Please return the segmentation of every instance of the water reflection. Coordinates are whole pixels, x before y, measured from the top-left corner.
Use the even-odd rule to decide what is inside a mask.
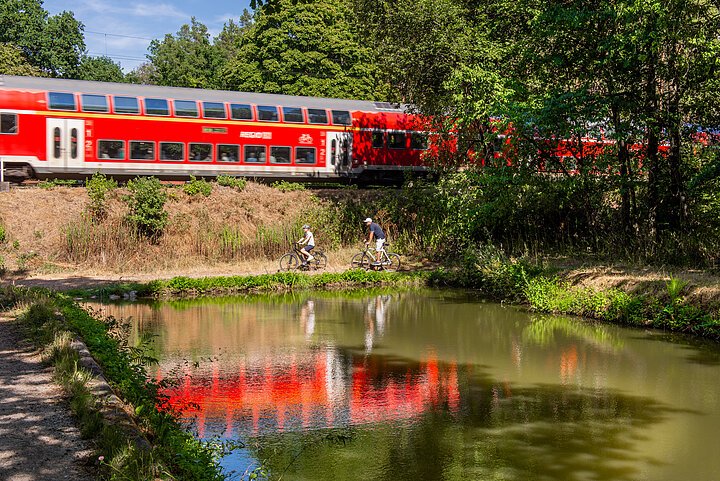
[[[179,378],[179,383],[168,391],[169,400],[203,436],[247,440],[250,447],[233,453],[224,460],[225,467],[243,472],[248,465],[265,463],[276,476],[297,480],[457,480],[474,479],[633,480],[720,479],[720,457],[715,456],[715,437],[720,427],[718,369],[713,363],[686,362],[688,345],[664,342],[654,335],[560,317],[528,315],[520,310],[484,303],[461,293],[416,292],[394,293],[380,291],[351,295],[310,293],[296,295],[198,300],[146,305],[106,306],[107,312],[119,317],[133,316],[135,333],[156,333],[155,355],[161,359],[157,378]],[[717,346],[702,346],[705,359],[718,354]],[[332,442],[338,429],[343,430],[342,443]]]
[[[302,354],[291,353],[252,360],[245,358],[234,360],[231,365],[215,361],[195,366],[184,364],[182,382],[166,391],[171,405],[182,412],[184,417],[197,419],[197,427],[202,437],[222,436],[231,438],[236,434],[260,434],[328,428],[338,425],[354,425],[412,418],[430,410],[446,409],[457,414],[459,407],[457,368],[454,364],[443,365],[429,353],[427,361],[412,365],[405,365],[383,357],[354,356],[336,349],[323,349]],[[163,372],[158,372],[158,378],[162,380]],[[165,362],[164,367],[173,367]]]

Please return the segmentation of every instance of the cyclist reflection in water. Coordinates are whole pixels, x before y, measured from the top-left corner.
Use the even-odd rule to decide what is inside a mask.
[[[306,342],[310,340],[314,332],[315,326],[315,318],[314,301],[308,299],[301,309],[300,316],[301,326],[305,332],[305,336]]]
[[[366,353],[371,353],[374,344],[375,334],[376,327],[377,328],[377,332],[380,337],[384,335],[386,320],[386,313],[387,303],[389,302],[390,296],[377,296],[373,299],[369,299],[365,314],[365,322],[366,326],[365,335],[365,349]]]

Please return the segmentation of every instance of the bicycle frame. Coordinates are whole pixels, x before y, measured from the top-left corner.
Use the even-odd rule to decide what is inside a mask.
[[[366,246],[365,253],[373,259],[377,261],[376,253],[381,253],[381,263],[386,262],[391,262],[387,252],[384,247],[379,250],[369,246]]]
[[[385,270],[393,272],[399,270],[402,263],[399,254],[385,250],[385,245],[379,250],[372,248],[367,244],[361,250],[352,257],[350,264],[352,268],[360,268],[376,270]],[[378,256],[380,260],[377,260]]]
[[[321,249],[316,249],[310,252],[314,259],[309,262],[301,251],[302,247],[296,243],[291,245],[290,251],[281,256],[279,261],[281,270],[303,269],[310,268],[320,269],[326,267],[327,263],[327,257]]]

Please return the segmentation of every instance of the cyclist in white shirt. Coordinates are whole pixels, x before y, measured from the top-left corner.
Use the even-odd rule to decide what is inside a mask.
[[[306,258],[303,264],[304,264],[315,259],[309,252],[315,247],[315,243],[314,236],[310,229],[309,225],[305,224],[302,228],[304,232],[304,236],[297,242],[299,245],[303,245],[303,247],[300,251]]]

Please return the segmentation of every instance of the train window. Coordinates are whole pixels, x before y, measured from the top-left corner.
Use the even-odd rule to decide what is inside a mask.
[[[271,149],[271,155],[270,159],[271,163],[278,164],[287,164],[291,163],[291,147],[280,147],[272,146]]]
[[[147,115],[162,116],[168,116],[169,112],[168,101],[165,99],[145,98],[145,112]]]
[[[137,97],[131,97],[115,96],[113,99],[115,112],[119,114],[139,114],[139,103]]]
[[[198,109],[197,105],[195,101],[177,100],[173,101],[175,115],[181,117],[198,117]],[[155,114],[158,115],[167,115],[165,114]]]
[[[373,132],[372,135],[372,147],[375,148],[383,148],[384,146],[384,133],[382,132]]]
[[[328,120],[327,111],[323,109],[307,109],[309,123],[314,124],[327,124]]]
[[[222,119],[226,119],[227,117],[224,104],[217,102],[203,102],[203,114],[205,118]]]
[[[297,107],[283,107],[283,117],[285,122],[300,123],[304,122],[304,119],[302,109]]]
[[[64,110],[71,111],[76,110],[75,98],[74,94],[69,93],[53,92],[48,92],[49,100],[49,108],[53,110]]]
[[[188,158],[192,161],[212,161],[212,144],[205,144],[189,143],[189,151],[190,157]]]
[[[252,108],[249,104],[230,104],[231,112],[231,118],[234,120],[253,120]]]
[[[180,161],[184,160],[184,144],[177,142],[160,142],[160,160],[169,161]]]
[[[155,142],[135,141],[130,141],[130,160],[155,160]]]
[[[266,147],[262,146],[246,145],[244,149],[244,163],[266,163]]]
[[[410,136],[410,148],[414,150],[428,150],[428,138],[427,134],[414,132]]]
[[[274,122],[279,120],[279,116],[277,107],[271,106],[257,106],[258,114],[258,120],[265,121],[272,121]]]
[[[350,113],[349,111],[333,110],[331,111],[332,117],[332,123],[335,125],[351,125],[352,123]]]
[[[87,112],[108,112],[109,110],[107,99],[104,95],[99,95],[81,94],[81,107],[82,111]]]
[[[78,129],[76,128],[72,128],[70,132],[71,158],[75,160],[78,156]]]
[[[53,131],[53,147],[54,145],[53,155],[55,159],[59,159],[61,154],[61,131],[59,127],[55,127]]]
[[[240,154],[239,145],[230,145],[222,144],[218,146],[218,160],[222,162],[238,162],[240,159]]]
[[[123,141],[113,140],[98,140],[98,158],[101,159],[124,160],[125,156],[125,150]]]
[[[295,154],[296,164],[316,164],[316,149],[307,147],[296,147]]]
[[[391,149],[406,149],[406,136],[404,132],[389,132],[388,135],[388,147]]]
[[[0,116],[0,134],[17,134],[18,127],[17,114],[6,113],[2,113]]]

